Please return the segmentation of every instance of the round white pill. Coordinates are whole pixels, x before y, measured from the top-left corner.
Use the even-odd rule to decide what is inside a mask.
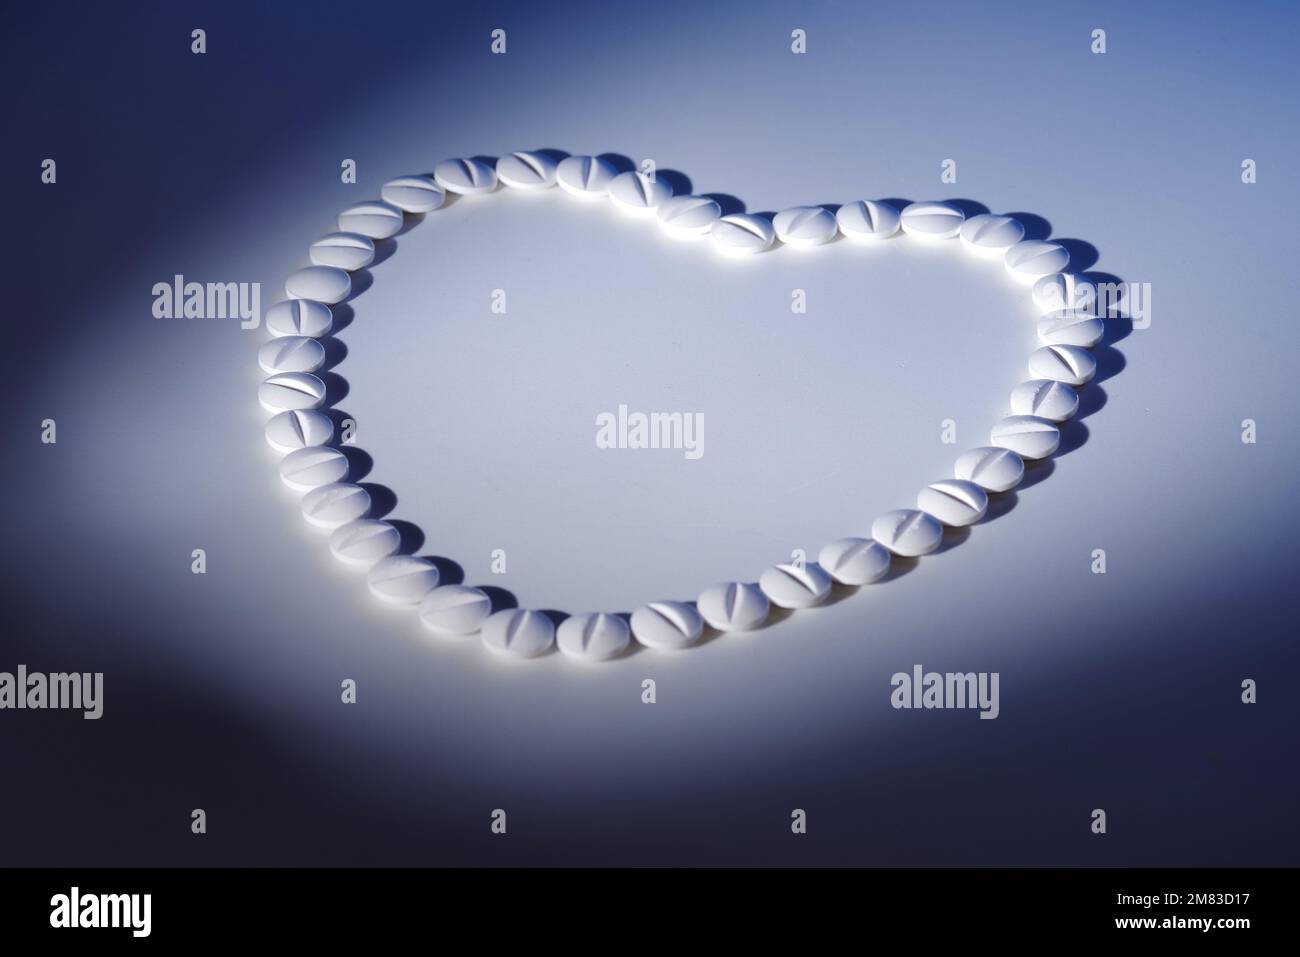
[[[658,207],[672,197],[673,193],[671,186],[661,178],[649,176],[639,171],[628,171],[615,176],[609,186],[609,196],[616,207],[623,211],[639,215],[653,214]]]
[[[1069,263],[1069,253],[1064,247],[1057,243],[1045,240],[1024,240],[1011,247],[1004,256],[1004,263],[1009,273],[1018,280],[1025,283],[1034,283],[1045,276],[1061,272]]]
[[[915,557],[934,551],[942,541],[943,530],[941,524],[933,517],[920,510],[901,509],[884,513],[873,521],[871,529],[872,537],[893,553],[907,557]]]
[[[597,199],[606,196],[609,191],[610,184],[619,171],[606,160],[587,155],[568,156],[558,164],[557,171],[557,182],[561,189],[573,196],[585,199]]]
[[[483,590],[465,585],[444,585],[435,588],[422,600],[419,610],[420,620],[428,629],[440,635],[455,636],[468,635],[478,631],[491,613],[491,599]]]
[[[397,528],[384,521],[369,519],[364,519],[338,527],[331,535],[329,546],[332,553],[340,562],[356,568],[369,569],[378,562],[393,555],[400,546],[400,534]]]
[[[888,572],[890,564],[890,552],[880,543],[870,539],[852,537],[836,540],[823,546],[818,555],[818,564],[823,568],[837,581],[845,585],[860,586],[879,580]]]
[[[1104,334],[1104,326],[1102,320],[1089,311],[1072,309],[1051,312],[1040,318],[1037,324],[1037,333],[1040,341],[1047,345],[1069,345],[1085,348],[1091,348],[1101,341]]]
[[[514,608],[500,611],[490,616],[482,626],[482,641],[487,648],[499,654],[522,658],[529,658],[541,655],[550,649],[555,640],[555,626],[548,616],[538,611]]]
[[[272,336],[301,336],[317,338],[327,335],[332,329],[332,312],[328,306],[323,303],[305,299],[290,299],[274,304],[266,313],[266,327]]]
[[[560,651],[567,656],[584,661],[605,661],[619,656],[627,649],[631,640],[629,624],[620,616],[605,613],[593,613],[573,616],[564,620],[556,631],[556,642]]]
[[[721,216],[721,209],[717,201],[704,197],[691,195],[673,196],[658,207],[656,214],[660,225],[668,234],[678,238],[701,235],[708,232],[712,226]]]
[[[402,210],[393,204],[380,200],[370,200],[353,205],[342,212],[338,219],[340,229],[346,232],[356,233],[374,240],[388,239],[401,231],[404,222]]]
[[[334,267],[322,266],[308,266],[293,272],[287,279],[285,285],[286,294],[292,298],[313,300],[328,304],[335,304],[347,297],[351,290],[351,279],[346,271]]]
[[[373,241],[368,237],[358,233],[334,232],[326,235],[311,245],[309,252],[310,260],[317,265],[333,267],[349,271],[354,271],[368,266],[374,260],[375,250]]]
[[[966,452],[957,459],[953,473],[957,479],[972,482],[989,492],[999,493],[1009,491],[1021,482],[1024,472],[1023,460],[1014,452],[1008,449],[993,447],[977,447]]]
[[[1023,239],[1025,232],[1024,226],[1013,217],[989,214],[981,214],[964,221],[959,231],[959,236],[964,247],[973,253],[982,257],[992,258],[1005,255],[1008,250]]]
[[[639,643],[649,648],[663,650],[674,650],[688,647],[699,640],[703,632],[704,622],[697,609],[692,605],[675,601],[651,602],[636,609],[631,616],[631,627],[633,634]]]
[[[1024,459],[1040,459],[1051,455],[1060,445],[1060,432],[1058,427],[1048,419],[1030,415],[1013,415],[1003,419],[994,426],[991,433],[991,442],[996,446],[1011,450]]]
[[[1087,350],[1075,346],[1065,345],[1053,345],[1043,347],[1030,354],[1028,366],[1031,376],[1062,382],[1072,386],[1080,386],[1090,381],[1096,374],[1096,360]]]
[[[847,239],[862,242],[873,242],[893,236],[900,229],[900,215],[898,209],[887,203],[875,201],[860,200],[840,207],[836,214],[837,226]]]
[[[495,189],[498,181],[495,170],[485,162],[474,159],[457,159],[444,160],[438,163],[434,171],[434,177],[438,185],[446,191],[464,195],[474,195],[488,193]]]
[[[781,564],[766,568],[759,578],[759,586],[773,604],[783,608],[797,609],[810,607],[822,603],[830,593],[832,585],[831,576],[817,563],[806,563],[801,566],[790,564]]]
[[[306,493],[301,504],[303,516],[311,525],[330,530],[365,517],[370,509],[371,503],[368,491],[352,483],[334,483],[316,488]]]
[[[437,567],[429,560],[408,555],[392,555],[381,560],[370,569],[367,578],[368,587],[373,595],[383,601],[394,604],[413,605],[421,603],[439,583],[440,576]]]
[[[511,188],[528,190],[548,188],[555,185],[558,165],[557,161],[544,153],[521,151],[508,154],[499,158],[496,165],[496,173],[501,182]]]
[[[309,446],[289,452],[278,466],[282,481],[293,490],[304,492],[325,485],[341,482],[347,477],[349,466],[347,458],[338,450],[323,446]]]
[[[1017,415],[1033,415],[1055,422],[1065,421],[1076,413],[1079,403],[1078,394],[1069,386],[1060,382],[1043,379],[1034,379],[1019,384],[1012,392],[1010,398],[1010,410]]]
[[[313,338],[298,336],[284,336],[266,342],[258,350],[258,362],[262,369],[271,374],[287,372],[316,372],[326,361],[326,351],[319,341]]]
[[[381,190],[381,195],[384,201],[408,213],[421,214],[433,211],[441,207],[445,200],[445,192],[430,175],[412,175],[394,178],[385,183]]]
[[[704,620],[713,628],[720,631],[741,631],[750,630],[762,624],[768,616],[770,608],[769,599],[759,587],[750,583],[731,582],[713,585],[701,593],[697,601],[697,607]]]
[[[334,429],[332,420],[323,412],[298,410],[279,413],[268,421],[265,432],[268,443],[277,451],[287,453],[303,448],[325,445],[332,439]]]
[[[1033,284],[1032,293],[1033,300],[1041,315],[1065,309],[1079,309],[1095,313],[1097,298],[1097,288],[1092,282],[1072,273],[1054,273],[1038,280]]]
[[[761,252],[769,248],[774,242],[775,232],[770,221],[758,215],[741,213],[723,216],[711,226],[710,235],[715,247],[720,251],[729,255],[747,255]]]
[[[813,246],[823,244],[835,236],[838,229],[835,216],[825,208],[818,206],[798,206],[785,209],[776,214],[773,220],[773,227],[778,238],[785,244],[795,246]]]
[[[926,241],[936,241],[956,237],[964,221],[965,217],[961,209],[949,203],[933,201],[911,203],[900,212],[900,222],[904,233],[915,238]]]
[[[933,483],[922,490],[918,495],[917,504],[918,508],[937,519],[946,526],[961,527],[975,523],[984,516],[988,505],[988,498],[984,489],[969,480],[948,479]]]
[[[324,404],[326,396],[326,387],[320,379],[309,373],[290,372],[272,375],[260,384],[258,394],[260,404],[267,410],[273,413],[288,411],[318,409]]]

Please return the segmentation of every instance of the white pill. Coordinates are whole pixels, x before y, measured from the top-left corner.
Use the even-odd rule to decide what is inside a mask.
[[[1104,326],[1102,320],[1089,311],[1068,309],[1050,313],[1040,318],[1037,324],[1037,333],[1040,341],[1047,345],[1070,345],[1085,348],[1091,348],[1101,341],[1104,334]]]
[[[335,483],[316,488],[306,493],[300,506],[305,519],[314,526],[331,530],[340,526],[366,517],[371,505],[370,496],[366,490],[357,485],[349,483]]]
[[[690,195],[683,195],[670,198],[659,206],[656,213],[660,225],[668,234],[679,238],[705,234],[721,216],[721,208],[717,202],[705,197]]]
[[[964,247],[973,253],[982,257],[993,258],[1005,255],[1008,250],[1023,239],[1025,232],[1025,227],[1013,217],[989,214],[980,214],[964,221],[959,231],[959,236]]]
[[[495,170],[485,162],[474,159],[457,159],[442,160],[434,169],[434,177],[438,185],[446,191],[464,195],[474,195],[488,193],[495,189],[498,181]]]
[[[400,532],[392,525],[381,520],[363,519],[340,527],[332,533],[329,545],[331,552],[340,562],[356,568],[369,569],[380,561],[393,555],[400,546]]]
[[[1004,261],[1007,271],[1018,280],[1025,283],[1034,283],[1045,276],[1061,272],[1069,263],[1069,253],[1064,247],[1057,243],[1045,240],[1024,240],[1011,247],[1005,254]]]
[[[289,336],[321,337],[327,335],[332,329],[332,312],[328,306],[323,303],[305,299],[290,299],[275,304],[266,313],[266,326],[271,335],[278,337]]]
[[[893,236],[900,229],[900,215],[898,209],[885,202],[861,200],[841,206],[836,215],[837,227],[850,240],[862,242],[873,242]]]
[[[380,191],[384,201],[408,213],[421,214],[433,211],[441,207],[445,200],[445,192],[430,175],[412,175],[398,177],[386,182]]]
[[[652,214],[673,195],[672,187],[663,179],[647,175],[639,171],[628,171],[615,176],[609,186],[609,196],[616,207],[623,211],[639,215]]]
[[[837,581],[845,585],[860,586],[879,580],[888,572],[890,564],[890,553],[884,546],[874,540],[850,537],[837,540],[823,546],[818,555],[818,564],[823,568]]]
[[[358,233],[342,232],[334,232],[324,236],[310,246],[309,255],[313,264],[353,271],[366,267],[373,261],[375,253],[374,242],[368,237]]]
[[[1069,386],[1060,382],[1043,379],[1033,379],[1020,384],[1011,392],[1010,407],[1013,414],[1037,416],[1055,422],[1065,421],[1076,413],[1079,402],[1078,394]]]
[[[710,237],[718,250],[729,255],[747,255],[761,252],[769,248],[774,242],[775,232],[770,221],[758,215],[741,213],[723,216],[713,224],[710,230]]]
[[[521,658],[529,658],[539,656],[550,649],[555,640],[555,626],[548,616],[538,611],[514,608],[500,611],[490,616],[482,626],[482,641],[487,648],[496,653]]]
[[[620,616],[604,613],[574,615],[564,620],[556,630],[556,642],[559,650],[567,656],[584,661],[605,661],[619,656],[627,649],[631,640],[629,624]]]
[[[401,231],[404,223],[402,210],[393,204],[379,200],[369,200],[354,205],[343,211],[337,220],[341,231],[357,233],[373,240],[381,240],[389,238]]]
[[[776,214],[773,220],[773,227],[778,238],[785,244],[796,246],[812,246],[824,244],[836,235],[837,227],[835,216],[826,209],[819,206],[799,206],[785,209]]]
[[[949,203],[933,201],[911,203],[900,212],[900,222],[904,233],[915,238],[926,241],[936,241],[956,237],[964,221],[965,217],[961,209]]]
[[[1031,376],[1062,382],[1072,386],[1080,386],[1090,381],[1096,374],[1096,360],[1087,350],[1075,346],[1065,345],[1053,345],[1043,347],[1030,354],[1028,366]]]
[[[1097,288],[1092,282],[1072,273],[1054,273],[1036,281],[1032,289],[1032,297],[1041,315],[1065,309],[1078,309],[1095,312],[1097,300]]]
[[[346,479],[349,469],[348,459],[338,450],[323,446],[309,446],[289,452],[278,466],[282,481],[293,490],[304,492],[325,485],[341,482]]]
[[[320,379],[309,373],[288,372],[272,375],[260,384],[258,394],[259,402],[264,408],[273,413],[288,411],[318,409],[324,404],[326,396],[326,387]]]
[[[284,336],[266,342],[258,350],[258,362],[262,369],[270,374],[286,372],[316,372],[326,361],[326,351],[319,341],[313,338],[298,336]]]
[[[367,578],[368,588],[376,598],[392,604],[413,605],[421,603],[439,584],[440,576],[437,567],[429,560],[408,555],[392,555],[381,560],[370,569]]]
[[[555,185],[558,163],[548,155],[536,152],[522,151],[508,154],[499,158],[496,165],[496,173],[501,182],[509,187],[517,189],[544,189]]]
[[[308,266],[294,272],[287,279],[285,285],[286,294],[291,298],[312,300],[328,304],[335,304],[346,298],[351,292],[351,278],[345,270],[327,266]]]
[[[633,634],[639,643],[649,648],[661,650],[674,650],[688,647],[699,640],[703,632],[704,621],[695,606],[675,601],[651,602],[635,610],[631,617],[631,627]]]
[[[279,413],[268,421],[265,432],[268,443],[277,451],[287,453],[303,448],[324,445],[331,440],[334,428],[332,420],[323,412],[298,410]]]
[[[491,613],[491,599],[485,592],[475,587],[463,585],[444,585],[433,589],[421,602],[419,613],[420,620],[428,629],[440,635],[462,636],[478,632]]]
[[[600,158],[586,155],[568,157],[561,161],[557,168],[557,182],[561,189],[573,196],[584,199],[596,199],[605,197],[609,191],[610,184],[618,172],[612,164]]]
[[[713,628],[720,631],[741,631],[750,630],[762,624],[767,618],[770,608],[769,599],[758,586],[749,583],[731,582],[713,585],[701,593],[697,601],[697,607],[704,620]]]
[[[1003,419],[994,426],[991,433],[991,442],[996,446],[1011,450],[1024,459],[1040,459],[1051,455],[1060,445],[1060,432],[1058,427],[1048,419],[1030,415],[1013,415]]]
[[[918,494],[917,507],[947,526],[960,527],[973,524],[983,517],[987,510],[988,502],[987,493],[977,484],[968,480],[948,479],[933,483],[925,488]]]
[[[806,563],[801,566],[782,564],[766,568],[759,578],[759,586],[773,604],[783,608],[805,608],[820,604],[830,593],[833,584],[830,575],[817,563]]]
[[[1024,472],[1024,463],[1020,456],[1008,449],[993,447],[978,447],[965,452],[955,463],[954,474],[957,479],[973,482],[989,492],[999,493],[1009,491],[1021,482]]]
[[[872,537],[893,553],[907,557],[915,557],[934,551],[942,541],[943,532],[941,524],[933,517],[920,510],[901,509],[884,513],[873,521],[871,529]]]

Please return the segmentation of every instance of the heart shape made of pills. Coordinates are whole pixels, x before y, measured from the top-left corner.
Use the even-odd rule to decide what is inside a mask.
[[[369,589],[379,601],[415,608],[424,626],[444,636],[480,635],[485,647],[504,656],[530,659],[557,648],[573,660],[602,661],[619,657],[635,646],[678,650],[698,643],[709,628],[717,632],[751,630],[767,622],[773,605],[787,609],[809,608],[825,601],[835,586],[856,587],[883,580],[896,558],[914,559],[939,548],[946,528],[966,527],[985,517],[990,498],[1019,486],[1028,461],[1049,458],[1061,444],[1061,425],[1079,410],[1078,393],[1098,372],[1092,350],[1105,336],[1103,317],[1114,314],[1113,303],[1102,309],[1097,286],[1084,277],[1066,272],[1071,252],[1061,243],[1026,237],[1026,225],[1011,216],[982,213],[968,217],[956,202],[913,202],[899,208],[883,200],[861,200],[838,207],[798,206],[769,217],[741,212],[725,214],[715,198],[675,194],[669,182],[650,171],[622,170],[606,156],[558,156],[547,150],[506,154],[492,163],[480,158],[443,160],[431,174],[401,176],[384,183],[380,199],[353,204],[339,215],[338,228],[310,246],[311,264],[287,277],[286,299],[267,310],[266,326],[272,337],[259,351],[259,363],[268,376],[259,387],[259,402],[272,416],[266,427],[267,443],[283,455],[278,468],[285,484],[302,494],[301,509],[307,523],[330,532],[330,550],[341,563],[367,571]],[[438,566],[427,559],[403,553],[399,527],[371,515],[372,499],[364,487],[349,481],[349,459],[334,443],[335,423],[325,412],[329,391],[318,373],[328,360],[321,340],[333,331],[332,308],[352,295],[351,274],[372,264],[377,243],[394,237],[414,218],[442,208],[449,194],[472,197],[504,189],[539,190],[557,187],[579,201],[610,201],[623,212],[652,221],[674,237],[707,239],[724,256],[753,256],[782,245],[817,246],[839,236],[861,244],[891,241],[900,234],[923,243],[957,241],[974,256],[997,263],[1029,289],[1040,316],[1036,331],[1041,344],[1028,359],[1029,378],[1011,391],[1009,414],[994,425],[988,445],[970,449],[956,460],[953,477],[923,487],[914,507],[888,511],[873,520],[869,537],[845,537],[822,546],[815,562],[783,563],[766,568],[756,583],[735,581],[710,586],[693,601],[651,601],[629,614],[589,613],[555,619],[554,613],[511,607],[500,608],[488,589],[443,582]]]

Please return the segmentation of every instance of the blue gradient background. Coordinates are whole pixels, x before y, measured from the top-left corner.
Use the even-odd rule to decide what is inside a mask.
[[[10,222],[3,372],[7,403],[3,669],[105,671],[106,717],[1,713],[3,864],[612,864],[1163,865],[1297,864],[1296,546],[1295,201],[1286,178],[1297,147],[1293,6],[788,4],[699,5],[121,5],[12,12],[3,60]],[[410,615],[379,609],[298,517],[261,436],[255,348],[263,339],[231,322],[153,321],[149,288],[179,272],[198,281],[262,281],[264,309],[335,211],[440,158],[540,147],[646,156],[758,211],[876,196],[969,198],[996,211],[1029,211],[1100,251],[1094,268],[1154,286],[1153,327],[1115,336],[1059,458],[969,533],[891,581],[747,637],[723,637],[677,657],[639,653],[600,669],[578,669],[557,655],[516,666],[489,658],[475,642],[433,641]],[[950,249],[828,247],[810,258],[786,249],[741,266],[557,193],[457,202],[405,236],[352,305],[339,407],[357,418],[373,481],[396,494],[392,516],[420,526],[427,553],[455,557],[469,581],[509,588],[526,606],[623,609],[655,597],[682,597],[866,526],[952,467],[938,422],[956,418],[961,448],[982,443],[1034,342],[1024,290]],[[619,405],[705,412],[706,457],[597,452],[593,416]],[[1001,718],[891,709],[888,676],[913,666],[1001,673]],[[509,317],[487,315],[492,288],[509,290]],[[489,30],[509,30],[509,55],[488,55]],[[37,422],[58,419],[59,445],[39,445]],[[809,289],[809,315],[789,315],[791,288]],[[191,548],[208,549],[209,575],[189,575]],[[956,189],[938,184],[940,160],[959,161]],[[360,704],[338,704],[341,678],[358,680]],[[209,836],[188,833],[192,807],[208,810]],[[509,836],[489,835],[488,813],[508,810]],[[341,158],[358,159],[359,184],[338,183]],[[1260,704],[1238,702],[1243,677],[1260,681]],[[37,182],[45,156],[59,160],[57,187]],[[488,574],[495,547],[508,549],[510,575]],[[808,55],[787,52],[793,27],[809,31]],[[789,834],[791,808],[808,810],[809,834]],[[1093,807],[1110,814],[1105,838],[1088,833]],[[639,703],[641,678],[658,680],[659,704]],[[194,26],[208,30],[209,54],[188,53]],[[1245,156],[1260,162],[1258,185],[1238,182]],[[1259,444],[1240,444],[1239,422],[1258,419]],[[1109,575],[1088,574],[1095,547],[1108,550]],[[1108,30],[1109,53],[1088,53],[1092,28]]]

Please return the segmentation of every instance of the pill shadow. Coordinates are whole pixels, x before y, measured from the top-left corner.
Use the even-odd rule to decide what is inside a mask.
[[[1108,394],[1101,386],[1094,383],[1080,391],[1079,402],[1074,418],[1082,419],[1094,414],[1104,408],[1108,401]]]
[[[611,152],[599,154],[595,157],[608,163],[619,173],[635,170],[637,165],[631,158],[621,154]]]
[[[862,586],[854,586],[832,581],[831,589],[827,597],[820,604],[814,607],[828,607],[839,603],[854,596],[860,591]]]
[[[1024,240],[1046,240],[1051,235],[1052,227],[1050,221],[1039,215],[1023,212],[1011,212],[1004,214],[1019,221],[1025,228]]]
[[[397,498],[394,492],[385,486],[374,483],[356,483],[369,494],[371,504],[369,513],[367,517],[374,519],[383,518],[392,513],[397,503]]]
[[[1132,334],[1134,328],[1132,319],[1126,316],[1116,316],[1104,320],[1104,330],[1101,345],[1109,346],[1126,338]]]
[[[396,553],[404,555],[413,555],[425,544],[425,534],[413,523],[408,521],[396,519],[389,519],[389,524],[399,532],[399,545]]]
[[[492,613],[504,610],[519,608],[519,602],[516,596],[510,591],[499,586],[489,585],[479,585],[478,588],[488,596]],[[542,611],[549,617],[556,614],[568,617],[564,612]],[[553,617],[553,622],[557,623]]]
[[[966,218],[970,218],[974,216],[988,214],[990,211],[986,205],[970,199],[964,198],[951,198],[943,201],[961,210]]]
[[[374,281],[373,276],[369,269],[362,268],[351,273],[351,289],[344,302],[349,303],[360,297],[372,286]]]
[[[1058,238],[1053,241],[1064,247],[1069,254],[1069,269],[1077,274],[1087,271],[1099,261],[1099,252],[1095,246],[1085,241],[1072,238]]]
[[[363,450],[347,444],[338,444],[337,449],[347,459],[349,467],[348,474],[348,481],[355,483],[370,474],[374,466],[373,458]]]
[[[1076,418],[1063,423],[1060,428],[1061,436],[1060,444],[1053,457],[1059,459],[1071,453],[1081,447],[1087,442],[1090,432],[1087,426],[1081,421]]]
[[[907,206],[914,202],[914,200],[897,197],[891,197],[889,198],[884,198],[878,201],[888,205],[900,211]]]
[[[395,237],[405,235],[425,221],[427,214],[423,213],[403,212],[403,224],[394,236],[384,240],[376,241],[376,257],[370,268],[391,257],[398,247]],[[379,254],[382,245],[387,253],[381,258]],[[442,206],[446,205],[445,197]]]
[[[325,359],[321,369],[327,371],[342,363],[347,357],[348,349],[345,343],[332,336],[319,339],[325,353]]]
[[[1017,492],[1022,493],[1026,490],[1035,486],[1044,481],[1052,475],[1056,467],[1054,461],[1050,458],[1041,460],[1026,462],[1024,476],[1017,487]]]
[[[705,198],[710,199],[717,203],[723,216],[745,213],[746,208],[745,203],[734,195],[723,193],[706,193],[701,195]]]
[[[1093,348],[1092,353],[1096,362],[1096,372],[1092,381],[1099,384],[1108,380],[1119,374],[1126,366],[1126,359],[1120,351],[1103,343]]]
[[[567,151],[561,149],[547,147],[532,151],[545,156],[558,163],[570,157],[571,154]]]
[[[988,505],[985,514],[975,525],[982,525],[1000,518],[1008,514],[1015,509],[1019,501],[1016,491],[1009,491],[1005,493],[989,495]]]
[[[399,246],[398,242],[393,238],[389,238],[375,241],[375,254],[373,259],[367,268],[372,270],[379,265],[391,258],[396,252]]]
[[[569,613],[554,609],[539,609],[540,613],[548,618],[556,629],[566,620],[571,616]]]
[[[355,311],[351,306],[346,303],[339,303],[331,308],[333,318],[332,323],[332,330],[331,334],[334,335],[347,328],[353,321],[355,317]]]
[[[945,553],[957,547],[970,538],[970,527],[959,527],[955,528],[944,526],[943,533],[940,544],[931,554],[936,555]]]
[[[463,584],[465,576],[463,567],[455,561],[444,556],[432,555],[419,556],[434,565],[438,572],[440,585],[456,585]]]
[[[349,393],[349,386],[346,379],[333,371],[317,371],[316,375],[324,384],[326,389],[324,405],[332,408],[345,399]]]
[[[873,584],[883,584],[897,579],[914,571],[919,566],[919,559],[891,554],[889,568],[885,575]]]
[[[656,179],[666,183],[672,188],[674,196],[691,195],[693,191],[693,185],[691,180],[686,174],[674,169],[656,169],[655,174]]]

